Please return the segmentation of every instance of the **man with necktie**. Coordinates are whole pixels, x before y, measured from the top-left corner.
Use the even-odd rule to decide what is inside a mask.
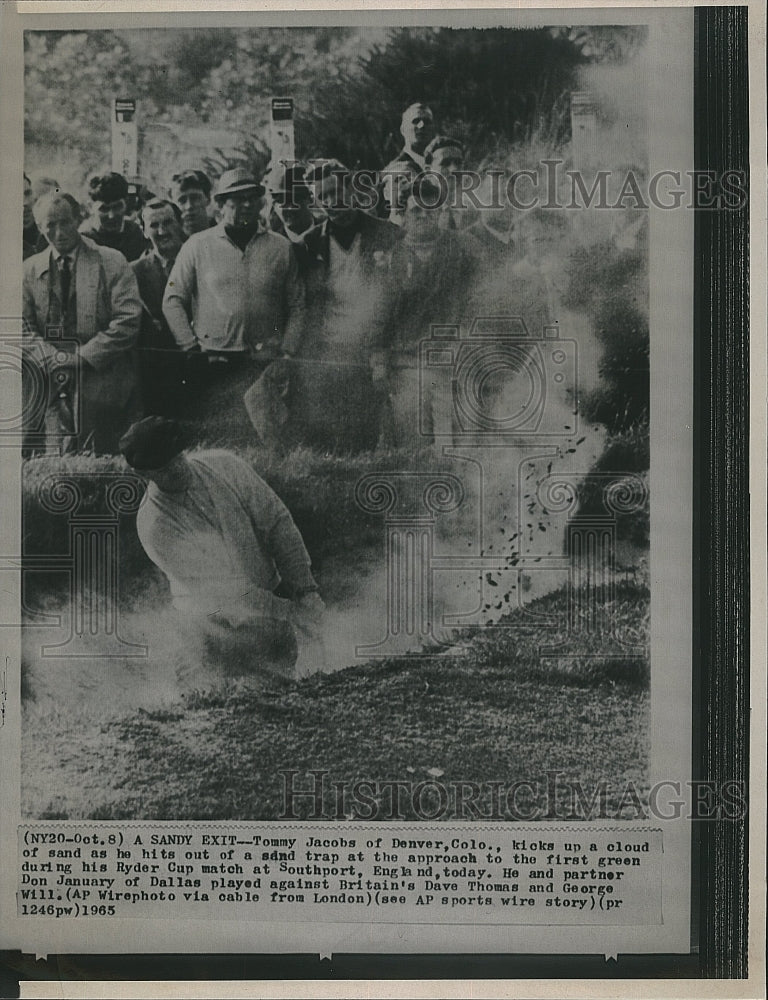
[[[77,232],[80,215],[78,203],[71,195],[62,193],[42,197],[34,206],[35,222],[51,246],[24,262],[23,293],[23,327],[29,363],[43,366],[49,399],[41,426],[24,428],[28,434],[38,432],[46,453],[85,451],[114,454],[120,437],[138,411],[135,350],[142,308],[134,275],[122,254],[110,248],[100,247]],[[37,410],[25,403],[25,416],[32,420]]]

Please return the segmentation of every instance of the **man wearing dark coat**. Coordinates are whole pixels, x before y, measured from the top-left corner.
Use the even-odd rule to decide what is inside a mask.
[[[400,234],[397,228],[358,209],[350,171],[336,160],[318,161],[306,179],[314,187],[315,204],[322,207],[327,218],[303,237],[306,251],[301,265],[306,291],[305,323],[301,335],[284,338],[283,353],[296,359],[291,366],[289,401],[292,428],[299,441],[327,451],[360,451],[375,448],[380,432],[380,414],[384,393],[383,357],[378,349],[390,302],[388,278],[389,259]]]
[[[426,170],[426,164],[424,154],[428,145],[435,135],[434,117],[431,109],[423,102],[419,101],[412,104],[404,111],[401,120],[400,132],[404,140],[404,146],[398,155],[380,171],[386,217],[397,226],[402,224],[408,193],[415,179]]]
[[[141,217],[145,235],[153,246],[131,265],[137,280],[142,306],[142,317],[138,345],[139,367],[144,412],[162,416],[177,416],[182,407],[183,381],[182,354],[169,328],[162,309],[163,299],[170,271],[185,239],[178,206],[167,200],[153,199],[143,207]]]
[[[95,224],[85,225],[81,230],[84,235],[100,246],[109,247],[122,253],[126,260],[130,262],[136,260],[149,246],[140,227],[125,217],[128,209],[129,184],[120,173],[110,172],[92,177],[89,182],[89,197],[97,218]]]
[[[204,231],[216,225],[216,221],[209,216],[212,188],[211,181],[203,171],[196,169],[188,169],[173,175],[170,196],[174,203],[180,207],[183,232],[188,236]]]
[[[407,202],[402,230],[403,237],[392,254],[391,277],[396,296],[385,333],[388,390],[390,409],[385,441],[396,447],[425,446],[450,437],[453,431],[452,371],[437,366],[419,373],[420,344],[430,338],[432,326],[457,326],[468,320],[478,273],[477,262],[463,233],[441,229],[442,209],[436,206],[441,191],[427,175],[417,179]]]

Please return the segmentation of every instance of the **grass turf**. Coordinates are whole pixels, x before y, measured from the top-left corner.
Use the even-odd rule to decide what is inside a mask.
[[[413,785],[436,777],[444,787],[460,781],[481,784],[475,805],[482,818],[494,816],[492,782],[530,781],[534,787],[519,789],[513,803],[521,819],[537,808],[546,812],[546,771],[561,771],[560,815],[568,815],[566,781],[578,781],[590,796],[601,781],[606,783],[605,812],[620,819],[622,787],[630,781],[641,799],[647,791],[646,763],[649,735],[648,663],[627,659],[618,644],[579,640],[578,654],[601,653],[599,658],[564,657],[550,664],[539,657],[539,646],[568,636],[535,631],[517,610],[504,618],[505,629],[478,628],[459,637],[465,654],[434,657],[405,657],[352,667],[329,675],[316,674],[279,689],[258,690],[241,683],[190,694],[173,704],[107,717],[57,711],[24,726],[23,812],[36,818],[277,820],[284,812],[282,770],[296,770],[295,789],[308,787],[307,771],[325,771],[321,813],[327,818],[386,818],[392,815],[391,792],[364,790],[368,805],[350,791],[346,802],[339,799],[332,783],[406,781]],[[613,604],[606,609],[617,631],[637,642],[647,638],[648,590],[628,583],[618,586]],[[424,789],[421,818],[459,818],[452,806],[441,817],[434,789]],[[544,614],[563,609],[563,590],[533,603],[532,609]],[[400,796],[400,817],[420,819],[411,794]],[[294,801],[294,812],[308,819],[317,807],[308,795]]]

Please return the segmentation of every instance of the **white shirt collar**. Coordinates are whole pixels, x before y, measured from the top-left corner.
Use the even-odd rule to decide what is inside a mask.
[[[413,159],[422,170],[426,169],[426,163],[425,159],[423,155],[416,152],[412,149],[405,146],[403,152]]]
[[[76,262],[81,243],[78,241],[77,245],[71,250],[66,253],[60,254],[54,249],[54,260],[57,265],[65,258],[69,261],[70,265],[74,266]]]

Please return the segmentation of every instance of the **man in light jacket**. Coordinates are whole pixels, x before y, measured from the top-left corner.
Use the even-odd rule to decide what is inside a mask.
[[[49,453],[89,450],[98,453],[115,453],[120,436],[137,415],[139,406],[134,350],[140,325],[141,307],[136,281],[129,264],[118,250],[98,246],[78,232],[79,206],[71,194],[47,194],[34,205],[35,222],[51,246],[23,262],[23,323],[26,362],[34,372],[27,385],[24,410],[25,436],[34,438]]]
[[[238,168],[223,173],[214,196],[222,219],[218,225],[190,236],[178,254],[168,279],[162,308],[172,334],[183,352],[191,390],[199,399],[198,418],[207,434],[232,444],[248,443],[238,436],[244,432],[254,436],[242,396],[269,362],[281,356],[284,339],[296,340],[304,321],[304,294],[295,255],[287,239],[266,229],[260,219],[266,189],[247,169]]]

